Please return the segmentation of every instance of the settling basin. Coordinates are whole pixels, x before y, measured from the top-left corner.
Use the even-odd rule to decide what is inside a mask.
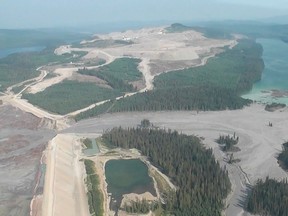
[[[110,209],[116,212],[116,216],[117,214],[124,194],[128,194],[132,193],[141,194],[146,192],[150,192],[153,196],[157,196],[156,192],[154,187],[153,180],[148,174],[148,168],[145,163],[138,159],[121,159],[119,160],[109,160],[105,165],[105,169],[106,181],[108,185],[108,192],[111,196]]]

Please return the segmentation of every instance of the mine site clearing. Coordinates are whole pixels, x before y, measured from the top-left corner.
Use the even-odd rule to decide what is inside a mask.
[[[231,111],[203,112],[159,112],[107,114],[98,118],[85,120],[71,126],[67,122],[61,115],[54,115],[32,105],[18,97],[7,95],[1,97],[4,103],[0,108],[9,114],[9,104],[46,121],[41,127],[48,128],[52,131],[59,128],[58,135],[51,140],[44,154],[46,159],[47,168],[45,177],[44,194],[34,198],[32,202],[32,215],[38,215],[43,210],[42,215],[89,215],[88,204],[84,183],[85,171],[83,164],[79,160],[83,157],[80,139],[95,134],[99,137],[104,130],[118,126],[136,126],[142,119],[146,118],[161,128],[171,128],[189,134],[193,134],[204,138],[203,144],[212,149],[216,158],[222,165],[228,168],[231,181],[233,185],[233,190],[227,201],[226,215],[243,215],[243,208],[238,205],[239,199],[245,192],[247,185],[252,184],[259,178],[264,178],[268,175],[273,178],[281,179],[287,177],[287,173],[282,170],[277,163],[276,155],[281,151],[281,145],[288,137],[286,129],[288,125],[288,112],[287,108],[270,113],[266,112],[263,105],[254,104],[241,110]],[[136,42],[124,47],[92,48],[85,48],[81,49],[89,52],[85,58],[92,58],[99,57],[99,54],[106,56],[106,64],[122,56],[129,56],[144,59],[143,67],[149,68],[149,62],[161,60],[174,61],[188,61],[198,59],[200,54],[215,55],[211,49],[234,45],[235,41],[225,41],[206,39],[199,33],[195,32],[166,34],[160,29],[149,29],[137,31],[129,31],[125,33],[115,33],[98,37],[104,39],[129,39]],[[239,148],[242,150],[234,154],[241,161],[237,164],[231,165],[227,164],[227,156],[219,148],[214,140],[222,133],[232,134],[235,132],[240,138]],[[72,76],[78,68],[58,68],[56,73],[60,76],[46,80],[39,79],[34,85],[30,86],[30,91],[35,93]],[[152,89],[153,73],[153,68],[144,75],[147,90]],[[67,47],[60,47],[55,52],[59,54],[71,51],[77,48]],[[104,169],[102,165],[97,168],[99,176],[105,178]],[[107,197],[106,183],[102,178],[101,183],[101,189]],[[105,156],[95,156],[94,160],[105,164]],[[198,41],[196,44],[184,44],[186,40]],[[107,198],[104,211],[109,212]],[[36,205],[38,199],[42,200],[44,208],[40,204]],[[273,127],[267,126],[269,122],[273,122]],[[164,36],[169,35],[159,42],[159,38]],[[172,54],[177,49],[177,58]],[[132,152],[135,158],[142,157]],[[66,184],[68,180],[72,180],[71,185]],[[82,43],[92,43],[94,41],[87,41]],[[191,46],[187,53],[187,47]],[[153,50],[147,49],[153,46]],[[6,115],[0,116],[5,119]],[[184,54],[189,53],[189,57]],[[41,124],[37,121],[36,125]]]
[[[67,45],[61,46],[55,50],[55,54],[61,55],[75,51],[85,51],[89,53],[81,58],[86,59],[94,59],[96,58],[103,59],[107,62],[101,65],[92,67],[87,67],[87,69],[94,69],[108,64],[112,62],[117,58],[127,57],[134,58],[138,58],[142,60],[139,69],[143,74],[145,81],[147,90],[151,90],[153,86],[152,82],[155,76],[168,71],[206,64],[207,58],[212,57],[219,52],[223,51],[223,47],[228,46],[231,48],[237,44],[237,40],[220,40],[205,38],[201,33],[194,31],[189,31],[182,33],[165,33],[165,28],[157,28],[155,29],[145,29],[132,31],[113,33],[106,35],[100,35],[94,40],[81,42],[82,46],[86,45],[89,47],[77,48]],[[64,69],[59,68],[54,71],[58,76],[54,78],[48,79],[31,86],[28,90],[31,93],[36,93],[40,91],[44,91],[47,87],[54,85],[72,76],[79,68],[83,68],[83,66],[79,67],[63,68]],[[100,47],[93,47],[93,43],[96,40],[120,40],[129,41],[129,44],[122,44],[110,47],[98,48]],[[149,65],[160,65],[164,62],[169,62],[169,67],[152,67]]]

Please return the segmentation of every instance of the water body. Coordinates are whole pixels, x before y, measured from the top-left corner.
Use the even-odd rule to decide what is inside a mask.
[[[147,165],[138,159],[131,159],[127,160],[123,159],[121,160],[109,160],[105,165],[105,171],[106,179],[108,186],[108,193],[111,193],[111,198],[110,209],[114,210],[117,214],[119,208],[124,194],[134,193],[139,194],[149,191],[152,195],[156,196],[156,192],[154,187],[153,180],[148,174],[148,169]]]
[[[100,152],[99,147],[97,144],[95,139],[90,139],[92,143],[92,148],[88,148],[83,150],[83,154],[84,152],[85,156],[89,156],[87,157],[95,155]]]
[[[247,94],[242,97],[266,103],[278,102],[279,103],[284,103],[288,106],[288,43],[284,43],[283,41],[274,39],[258,39],[257,42],[261,44],[264,50],[263,55],[263,59],[265,64],[265,68],[262,74],[262,79],[258,82],[253,85],[253,89]]]
[[[33,47],[28,47],[14,48],[4,49],[0,49],[0,58],[3,58],[11,54],[17,53],[30,52],[40,51],[44,49],[46,47],[44,46],[31,46]]]

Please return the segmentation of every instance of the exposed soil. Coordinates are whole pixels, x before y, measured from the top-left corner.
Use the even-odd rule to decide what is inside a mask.
[[[43,128],[39,128],[38,125],[40,124],[41,120],[31,114],[25,113],[16,108],[9,106],[0,106],[0,153],[0,177],[0,215],[19,216],[25,216],[29,215],[30,209],[30,204],[31,200],[34,195],[35,181],[38,171],[40,159],[47,143],[55,134],[53,131]]]

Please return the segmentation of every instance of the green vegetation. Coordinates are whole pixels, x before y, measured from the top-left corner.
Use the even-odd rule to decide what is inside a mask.
[[[265,106],[265,110],[271,112],[275,111],[276,110],[281,109],[286,107],[286,104],[277,103],[273,102],[272,104],[268,104]]]
[[[83,56],[87,52],[73,52],[69,54],[58,56],[54,54],[54,48],[48,48],[44,50],[39,52],[18,53],[10,55],[4,58],[0,59],[0,90],[3,91],[8,87],[14,84],[33,78],[39,76],[40,72],[36,70],[38,67],[49,64],[57,62],[58,63],[63,63],[73,61],[78,59]],[[74,53],[77,57],[73,57]]]
[[[100,87],[92,83],[88,83],[75,81],[70,81],[66,80],[48,88],[44,91],[34,94],[24,94],[23,97],[31,103],[54,113],[62,114],[66,114],[73,111],[86,107],[94,103],[116,97],[122,95],[122,93],[116,90]]]
[[[288,170],[288,142],[286,142],[281,146],[283,146],[283,150],[282,151],[278,156],[278,161],[280,165],[283,169]]]
[[[222,150],[226,152],[228,151],[232,151],[236,150],[235,145],[237,145],[239,141],[239,137],[235,135],[235,132],[233,136],[228,135],[224,136],[225,135],[220,135],[218,139],[215,141],[219,144],[224,145],[222,148]]]
[[[249,40],[241,40],[237,46],[232,49],[227,48],[225,52],[220,54],[212,59],[210,59],[206,65],[163,74],[156,77],[154,83],[156,89],[124,98],[120,100],[99,106],[80,114],[76,116],[76,120],[87,118],[107,112],[140,111],[175,110],[204,110],[202,111],[213,110],[239,109],[251,103],[252,101],[241,98],[241,94],[250,90],[255,82],[261,79],[261,75],[264,67],[263,61],[261,57],[263,51],[261,46],[253,41]]]
[[[171,110],[204,110],[202,111],[213,110],[239,109],[251,103],[251,100],[244,99],[237,95],[233,90],[225,89],[218,87],[202,86],[204,87],[189,87],[170,89],[163,89],[155,90],[137,94],[117,101],[111,101],[81,113],[76,116],[75,119],[77,121],[102,114],[107,112],[148,111]]]
[[[218,163],[216,162],[211,149],[205,149],[198,138],[194,136],[190,136],[176,132],[161,130],[144,129],[140,128],[133,129],[123,129],[120,127],[104,133],[102,137],[104,142],[117,147],[121,147],[126,149],[135,148],[141,151],[143,155],[147,156],[152,163],[161,169],[163,173],[167,175],[177,187],[177,192],[169,193],[165,198],[165,206],[163,207],[165,211],[165,215],[188,216],[193,215],[212,216],[220,216],[224,205],[223,201],[229,193],[231,187],[227,172],[221,169]]]
[[[92,149],[93,148],[92,144],[92,140],[88,138],[87,138],[83,140],[83,143],[87,149]]]
[[[169,33],[173,33],[189,31],[193,30],[202,33],[205,37],[209,38],[224,39],[231,39],[232,37],[230,33],[228,31],[224,31],[221,29],[214,28],[210,27],[191,27],[183,25],[178,23],[175,23],[165,29]]]
[[[153,203],[146,201],[148,200],[143,199],[141,200],[131,201],[130,205],[125,203],[124,208],[123,210],[129,213],[135,214],[136,213],[141,214],[145,214],[149,213],[150,209],[153,212],[159,208],[160,204],[157,202],[151,202]]]
[[[253,85],[253,83],[260,80],[264,65],[263,61],[261,57],[263,51],[261,45],[249,40],[241,40],[239,44],[232,49],[226,49],[226,51],[209,60],[206,65],[173,72],[166,73],[156,77],[154,84],[156,88],[175,88],[191,86],[207,86],[220,87],[230,89],[238,93],[242,93],[251,89]]]
[[[253,214],[269,216],[288,216],[288,184],[286,180],[279,182],[273,179],[269,179],[268,177],[264,180],[258,180],[256,184],[253,188],[248,199],[248,211]]]
[[[139,59],[125,58],[119,58],[121,59],[116,59],[115,61],[108,65],[106,65],[95,70],[88,70],[84,68],[85,69],[78,70],[78,73],[92,76],[96,76],[101,79],[105,80],[112,88],[121,90],[122,91],[133,91],[135,90],[133,86],[130,82],[139,80],[142,78],[142,74],[137,68],[140,61]]]
[[[87,176],[86,181],[88,191],[87,194],[88,198],[89,210],[92,216],[103,216],[103,195],[100,189],[99,188],[99,178],[95,172],[95,165],[93,161],[89,160],[84,160],[84,163],[86,171]]]
[[[150,121],[147,119],[143,119],[140,124],[140,127],[145,128],[149,128],[151,125]]]

